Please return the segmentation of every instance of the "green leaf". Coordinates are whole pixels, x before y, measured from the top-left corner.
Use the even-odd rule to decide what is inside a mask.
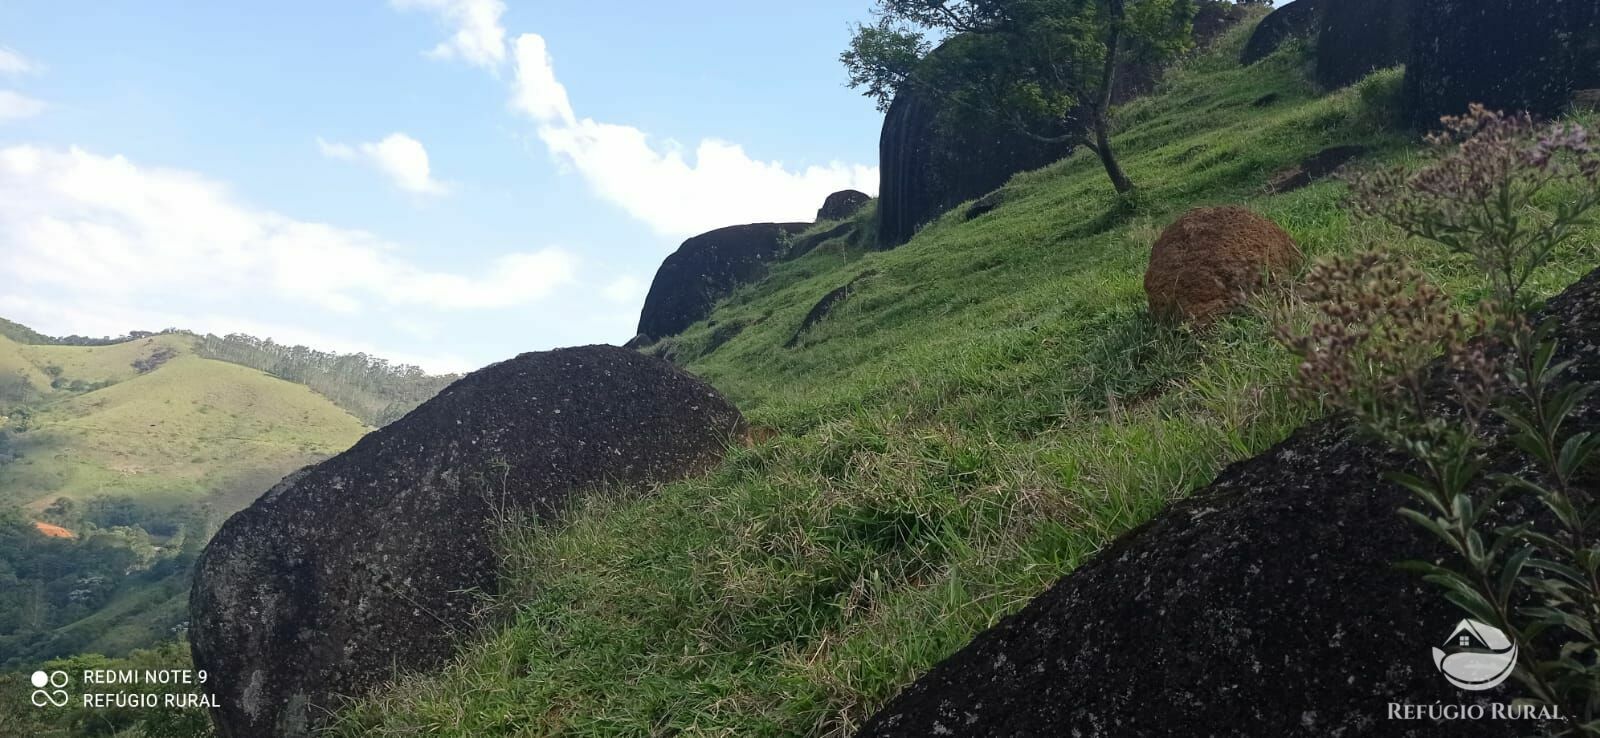
[[[1514,551],[1506,558],[1501,570],[1499,580],[1499,588],[1497,593],[1498,601],[1502,603],[1509,602],[1513,590],[1519,577],[1523,573],[1524,566],[1533,553],[1533,549],[1529,547],[1523,547]]]
[[[1586,582],[1586,577],[1581,571],[1569,565],[1542,558],[1531,558],[1525,561],[1525,566],[1553,574],[1574,584],[1581,586]]]
[[[1445,594],[1445,598],[1465,611],[1475,619],[1486,623],[1493,624],[1497,622],[1498,618],[1494,610],[1484,598],[1475,591],[1468,589],[1452,589]]]

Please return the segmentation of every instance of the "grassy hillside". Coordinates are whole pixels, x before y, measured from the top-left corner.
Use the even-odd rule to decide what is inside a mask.
[[[257,370],[195,355],[195,336],[171,333],[96,345],[68,345],[7,322],[0,341],[0,525],[0,666],[21,668],[73,653],[121,654],[177,637],[187,617],[189,569],[210,531],[226,515],[246,505],[289,471],[343,451],[367,430],[361,422],[316,392]],[[49,538],[35,528],[43,520],[63,526],[70,533]]]
[[[0,370],[24,377],[39,395],[10,423],[12,443],[20,458],[0,466],[0,502],[40,507],[61,496],[76,498],[114,494],[177,502],[207,500],[226,510],[236,509],[288,471],[345,449],[366,431],[362,423],[307,388],[241,366],[194,356],[189,335],[168,334],[103,346],[22,345],[0,337]]]
[[[1303,50],[1292,47],[1247,70],[1236,65],[1243,28],[1216,51],[1186,63],[1155,95],[1118,110],[1116,144],[1141,191],[1138,201],[1116,199],[1097,161],[1085,153],[1012,180],[1000,209],[966,223],[960,206],[897,250],[877,253],[840,243],[825,245],[730,298],[708,320],[661,347],[734,398],[754,421],[780,429],[778,438],[735,452],[718,474],[649,493],[594,499],[559,524],[507,532],[505,620],[441,673],[408,677],[342,714],[342,735],[846,736],[900,687],[1173,499],[1210,481],[1225,464],[1264,450],[1318,411],[1291,402],[1284,388],[1291,366],[1257,312],[1247,311],[1202,332],[1156,325],[1146,316],[1141,280],[1151,244],[1165,224],[1193,205],[1244,203],[1283,224],[1311,258],[1380,244],[1401,251],[1465,302],[1478,297],[1468,264],[1351,218],[1341,183],[1327,181],[1284,195],[1266,194],[1268,178],[1327,146],[1357,144],[1372,149],[1360,165],[1420,160],[1413,136],[1392,131],[1400,74],[1384,71],[1350,89],[1322,94],[1305,79]],[[1597,263],[1593,233],[1539,277],[1538,289],[1553,293]],[[829,317],[786,347],[805,315],[823,295],[858,278],[854,291]]]

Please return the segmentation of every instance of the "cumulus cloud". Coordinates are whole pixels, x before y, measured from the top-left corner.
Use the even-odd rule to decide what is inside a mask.
[[[439,195],[445,194],[450,190],[447,185],[432,178],[429,158],[425,148],[420,142],[402,133],[393,133],[379,141],[353,145],[329,142],[319,138],[317,142],[322,155],[332,158],[365,163],[374,167],[387,176],[400,189],[418,194]]]
[[[506,54],[505,39],[506,33],[499,20],[507,8],[501,0],[390,0],[393,7],[402,10],[420,10],[434,14],[443,25],[452,30],[451,36],[426,53],[429,57],[439,59],[458,59],[474,65],[494,70],[504,62]]]
[[[642,280],[629,274],[614,279],[602,288],[601,293],[608,300],[619,303],[631,303],[642,300],[645,295],[648,285]]]
[[[44,102],[28,97],[14,91],[0,89],[0,123],[27,118],[37,115],[45,110],[47,106]]]
[[[876,167],[838,163],[790,170],[782,162],[754,160],[739,144],[705,138],[690,153],[670,141],[656,141],[637,128],[577,116],[564,86],[558,79],[544,39],[536,34],[522,34],[514,45],[515,74],[510,106],[536,123],[539,137],[553,156],[580,174],[595,192],[664,235],[681,237],[736,223],[760,221],[809,221],[827,194],[847,187],[875,193],[878,176]]]
[[[176,295],[206,304],[236,301],[238,296],[353,315],[374,307],[407,306],[443,310],[504,308],[535,303],[574,279],[578,259],[558,247],[501,255],[471,274],[431,270],[406,259],[401,248],[363,231],[294,219],[237,202],[223,185],[187,171],[142,167],[120,156],[102,156],[78,148],[58,149],[27,145],[0,148],[0,253],[0,283],[44,289],[106,303],[146,304]]]

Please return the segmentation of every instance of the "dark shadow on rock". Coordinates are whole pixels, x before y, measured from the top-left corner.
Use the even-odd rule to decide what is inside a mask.
[[[341,696],[359,696],[398,670],[424,670],[441,666],[477,625],[484,599],[497,590],[496,524],[522,514],[548,518],[564,508],[572,495],[604,485],[647,485],[675,480],[712,469],[745,429],[740,413],[707,384],[652,357],[611,345],[525,354],[470,373],[401,419],[364,437],[346,452],[289,476],[246,509],[226,521],[196,563],[189,635],[196,667],[213,675],[208,683],[220,706],[212,715],[225,738],[310,735]]]
[[[829,292],[814,305],[790,339],[785,344],[785,348],[792,348],[796,346],[807,331],[830,315],[834,308],[847,299],[860,282],[877,274],[876,270],[868,270],[851,279],[848,283]]]
[[[870,202],[872,198],[864,193],[853,189],[847,189],[830,194],[818,212],[816,218],[818,222],[826,221],[841,220],[851,217],[865,205]]]
[[[1340,88],[1358,81],[1374,71],[1405,63],[1410,49],[1409,32],[1412,0],[1330,0],[1323,5],[1321,25],[1316,44],[1316,77],[1318,84],[1327,89]]]
[[[1405,106],[1411,125],[1424,130],[1438,129],[1440,116],[1465,114],[1469,103],[1481,103],[1494,110],[1524,110],[1549,117],[1564,112],[1575,90],[1600,87],[1600,2],[1566,0],[1417,0],[1411,20],[1411,42],[1405,84]]]
[[[1337,418],[1312,424],[1262,455],[1230,466],[1213,482],[1126,534],[1018,611],[930,670],[871,718],[860,737],[1159,736],[1515,736],[1537,731],[1535,725],[1486,719],[1433,722],[1389,719],[1388,704],[1507,704],[1520,694],[1515,681],[1490,692],[1460,692],[1434,669],[1429,648],[1443,642],[1463,615],[1436,587],[1394,566],[1405,560],[1441,560],[1447,553],[1434,537],[1397,515],[1398,508],[1415,505],[1412,495],[1382,476],[1404,460],[1363,439]],[[1600,381],[1600,273],[1592,273],[1551,302],[1544,319],[1555,326],[1574,381]],[[1526,461],[1503,438],[1489,449],[1490,471],[1511,471]],[[1589,397],[1575,415],[1572,431],[1600,429],[1600,399]],[[1526,515],[1524,501],[1509,500],[1511,516]]]
[[[1342,145],[1327,148],[1307,158],[1295,167],[1278,173],[1272,176],[1267,186],[1268,192],[1275,194],[1291,192],[1308,186],[1314,182],[1332,175],[1336,173],[1351,161],[1367,153],[1367,149],[1362,146]]]
[[[653,279],[642,309],[637,332],[655,340],[679,334],[690,325],[708,316],[718,300],[730,294],[739,286],[757,281],[767,276],[769,264],[789,256],[789,237],[810,227],[810,223],[761,223],[721,228],[689,239],[664,260]]]

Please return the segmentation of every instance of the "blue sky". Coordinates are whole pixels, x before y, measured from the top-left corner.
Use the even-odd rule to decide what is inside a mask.
[[[684,238],[714,227],[759,220],[810,219],[826,193],[848,186],[874,191],[879,115],[868,100],[845,88],[837,55],[870,1],[642,3],[470,0],[363,0],[250,4],[27,0],[0,5],[0,315],[50,333],[104,335],[174,326],[214,332],[241,331],[332,350],[365,351],[435,370],[465,370],[527,350],[628,339],[655,266]]]

